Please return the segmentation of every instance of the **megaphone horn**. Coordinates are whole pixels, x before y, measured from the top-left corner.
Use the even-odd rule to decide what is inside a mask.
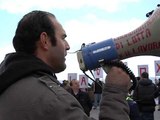
[[[142,24],[141,26],[134,30],[130,32],[129,33],[116,38],[110,39],[109,39],[96,43],[83,46],[79,52],[77,52],[77,56],[79,64],[80,69],[84,71],[96,69],[96,68],[101,67],[99,63],[100,60],[109,61],[118,59],[120,60],[128,58],[135,56],[145,55],[160,56],[160,12],[160,8],[158,7],[147,20],[147,21]]]
[[[160,37],[159,39],[160,31],[160,8],[156,10],[152,15],[145,23],[135,30],[125,35],[115,38],[114,40],[119,57],[119,59],[123,59],[135,56],[146,55],[150,55],[159,56],[160,54],[156,54],[158,53],[156,51],[160,52],[159,50],[160,46]]]

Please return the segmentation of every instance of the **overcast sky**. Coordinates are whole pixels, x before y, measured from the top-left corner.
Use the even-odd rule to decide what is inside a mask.
[[[86,44],[94,42],[98,42],[123,35],[135,29],[141,25],[147,20],[146,13],[157,8],[157,4],[159,4],[159,0],[100,0],[0,0],[0,16],[1,20],[0,25],[0,60],[1,62],[6,54],[14,51],[12,44],[12,39],[14,35],[17,25],[18,21],[23,17],[23,15],[33,10],[44,10],[55,14],[60,23],[61,23],[66,31],[67,35],[67,40],[71,46],[70,53],[80,49],[82,43],[86,43]],[[136,57],[122,60],[128,63],[128,67],[133,71],[136,76],[138,76],[137,65],[149,65],[149,70],[150,76],[154,77],[155,75],[154,64],[154,60],[160,60],[159,57],[154,57],[144,56],[142,57]],[[67,79],[67,73],[73,73],[77,72],[79,74],[83,74],[79,69],[79,67],[76,54],[68,54],[66,62],[67,66],[66,70],[58,75],[59,80]]]

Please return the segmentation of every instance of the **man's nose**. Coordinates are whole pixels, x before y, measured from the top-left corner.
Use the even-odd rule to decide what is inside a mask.
[[[69,50],[70,48],[70,46],[66,40],[66,50]]]

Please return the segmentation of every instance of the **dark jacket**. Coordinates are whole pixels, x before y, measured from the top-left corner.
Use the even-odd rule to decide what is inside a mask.
[[[140,80],[137,87],[134,92],[133,97],[133,99],[137,102],[140,112],[151,112],[155,111],[155,107],[156,105],[155,100],[154,100],[156,96],[155,97],[156,90],[157,92],[157,88],[156,85],[151,81],[153,80],[147,79],[143,79],[141,80]]]
[[[128,105],[129,103],[130,112],[129,117],[130,115],[130,120],[141,120],[139,111],[137,103],[129,96],[127,98]]]
[[[82,106],[85,112],[88,116],[90,116],[90,112],[92,108],[92,103],[88,94],[89,93],[84,92],[80,90],[79,90],[78,94],[75,95],[73,91],[74,90],[71,90],[71,94],[77,99]]]
[[[102,94],[102,90],[103,86],[102,81],[98,80],[96,80],[93,84],[93,89],[95,94]]]
[[[53,74],[52,69],[36,57],[19,53],[12,53],[14,54],[7,55],[5,59],[0,66],[0,120],[93,120],[93,118],[89,118],[83,111],[83,109],[78,101],[71,94],[67,92],[64,88],[60,87],[59,83],[56,78]],[[127,104],[125,100],[127,93],[126,89],[108,84],[106,84],[103,91],[103,95],[100,110],[100,115],[99,120],[109,120],[111,119],[116,120],[128,120],[128,114],[129,110]]]
[[[159,97],[160,98],[160,79],[157,85],[157,90],[155,94],[155,97]],[[160,103],[160,102],[159,101],[159,103]],[[159,100],[160,100],[160,99],[159,99]]]

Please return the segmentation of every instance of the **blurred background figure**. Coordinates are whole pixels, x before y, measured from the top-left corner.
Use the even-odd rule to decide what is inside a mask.
[[[63,80],[62,85],[61,83],[61,88],[62,86],[65,90],[70,91],[71,87],[70,89],[70,85],[68,80]]]
[[[137,103],[140,113],[141,119],[144,120],[154,120],[154,113],[156,104],[155,101],[155,96],[156,98],[155,94],[157,90],[157,86],[152,82],[153,81],[149,79],[149,74],[147,72],[143,72],[141,75],[141,77],[135,90],[133,94],[133,97],[134,99]]]
[[[136,77],[137,81],[138,83],[140,79],[140,76],[138,76]]]
[[[93,109],[96,109],[99,105],[101,100],[102,92],[103,85],[102,80],[101,82],[99,78],[96,78],[96,80],[97,81],[93,82],[92,86],[93,85],[94,96],[94,100]]]
[[[158,101],[158,111],[160,111],[160,79],[159,77],[157,85],[158,89],[157,91]]]
[[[130,113],[129,114],[130,120],[141,120],[140,115],[139,109],[136,101],[134,100],[133,99],[133,92],[131,89],[128,93],[128,95],[126,99],[128,103],[130,109]]]
[[[79,102],[83,108],[85,112],[88,116],[90,116],[90,112],[92,108],[92,103],[90,99],[89,95],[87,91],[84,92],[83,90],[82,92],[79,86],[79,81],[77,80],[71,80],[70,83],[70,88],[71,88],[70,92]]]

